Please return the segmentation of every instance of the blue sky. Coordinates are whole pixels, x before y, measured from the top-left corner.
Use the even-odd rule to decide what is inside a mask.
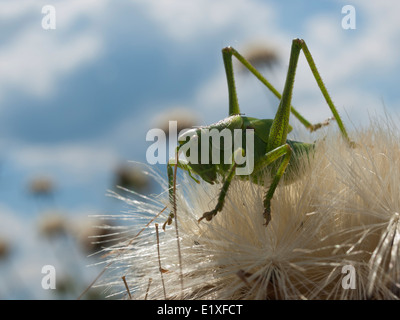
[[[58,208],[75,218],[90,214],[113,213],[118,207],[104,194],[114,183],[113,171],[118,164],[131,160],[143,162],[149,142],[145,141],[146,132],[154,126],[157,115],[179,105],[198,117],[200,124],[214,123],[227,115],[227,90],[220,48],[229,45],[244,51],[249,43],[264,44],[279,53],[280,63],[268,76],[279,89],[283,87],[292,37],[305,39],[331,95],[350,130],[358,126],[368,124],[369,115],[382,114],[385,106],[390,115],[397,115],[400,96],[398,88],[400,23],[398,17],[400,6],[396,1],[287,1],[235,0],[231,1],[136,0],[127,1],[95,0],[24,1],[4,0],[0,3],[0,189],[0,235],[16,244],[19,253],[18,268],[28,284],[41,277],[39,269],[47,261],[34,230],[42,208],[28,192],[27,183],[37,175],[49,176],[56,184],[55,200]],[[331,116],[303,58],[301,56],[294,91],[293,104],[312,121],[321,121]],[[256,80],[248,76],[238,75],[237,84],[242,112],[257,117],[273,118],[277,103]],[[52,4],[56,10],[57,26],[55,30],[44,30],[41,25],[43,5]],[[356,30],[344,30],[341,25],[343,5],[352,4],[356,10]]]

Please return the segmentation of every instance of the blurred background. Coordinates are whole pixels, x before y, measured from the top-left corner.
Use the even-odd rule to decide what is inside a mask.
[[[153,143],[146,140],[146,133],[152,128],[168,128],[168,120],[177,120],[182,127],[214,123],[228,115],[228,98],[221,49],[226,46],[233,46],[256,65],[279,90],[283,89],[292,38],[305,39],[334,102],[350,131],[369,123],[369,119],[385,113],[397,117],[400,95],[398,84],[400,65],[400,3],[394,0],[372,1],[337,1],[197,0],[136,0],[122,1],[100,0],[60,0],[56,1],[2,0],[0,4],[0,299],[75,299],[99,272],[100,267],[87,266],[99,261],[99,256],[90,256],[97,247],[89,236],[108,231],[92,216],[117,214],[125,207],[118,201],[105,195],[119,184],[145,194],[161,192],[155,183],[142,174],[140,166],[130,160],[146,164],[146,150]],[[243,113],[260,118],[273,118],[278,102],[252,75],[235,63],[239,101]],[[293,104],[308,119],[318,123],[331,116],[303,56],[301,55],[294,89]],[[44,265],[53,265],[57,273],[57,290],[42,289]],[[350,3],[355,9],[355,29],[344,29],[341,22],[346,17],[341,8]],[[54,7],[56,22],[55,29],[45,29],[42,24],[47,15],[41,11],[46,4]],[[103,298],[102,292],[93,291],[85,298]],[[166,171],[166,165],[158,165],[161,172]]]

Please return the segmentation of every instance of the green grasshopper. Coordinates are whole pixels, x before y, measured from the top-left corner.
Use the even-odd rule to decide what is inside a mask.
[[[227,78],[229,97],[229,117],[209,126],[192,129],[200,140],[202,129],[216,129],[220,131],[226,129],[232,132],[236,129],[241,129],[244,138],[248,129],[254,129],[254,169],[248,176],[240,175],[240,179],[249,179],[255,183],[263,185],[265,172],[270,172],[272,180],[265,195],[263,204],[264,208],[263,216],[267,226],[271,219],[271,200],[278,185],[286,170],[284,180],[285,184],[297,178],[301,174],[295,170],[300,161],[304,161],[303,155],[308,156],[315,149],[315,144],[288,140],[287,135],[291,128],[289,124],[290,112],[308,129],[312,132],[328,124],[331,119],[335,119],[343,137],[350,147],[354,147],[355,143],[350,140],[342,121],[330,97],[304,40],[300,39],[293,39],[286,81],[282,95],[242,56],[233,47],[227,47],[222,50],[223,59]],[[233,55],[281,101],[274,119],[257,119],[242,115],[239,107],[235,84],[232,60]],[[291,104],[294,81],[299,56],[302,49],[315,79],[326,101],[332,112],[333,117],[322,123],[312,124],[299,114]],[[199,182],[192,174],[196,174],[208,183],[213,184],[222,178],[223,184],[219,194],[217,204],[213,210],[204,213],[200,220],[205,219],[209,221],[222,210],[229,187],[235,174],[235,170],[238,165],[233,159],[232,164],[215,164],[182,162],[178,157],[179,150],[186,145],[189,141],[179,141],[175,159],[170,159],[167,166],[169,186],[169,198],[176,214],[174,178],[173,167],[186,170],[193,179]],[[163,227],[172,223],[175,212],[171,212]],[[243,149],[234,150],[235,154],[244,153]]]

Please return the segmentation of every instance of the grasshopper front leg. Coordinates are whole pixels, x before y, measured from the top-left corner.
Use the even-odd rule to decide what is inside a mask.
[[[241,148],[239,148],[233,153],[232,158],[232,165],[229,170],[227,177],[225,179],[222,187],[218,197],[218,201],[216,207],[212,210],[203,214],[203,216],[197,221],[199,222],[204,219],[208,221],[210,221],[218,212],[222,211],[227,193],[230,186],[232,180],[235,175],[235,171],[237,166],[235,159],[237,159],[239,153],[243,154],[244,150]]]
[[[178,159],[178,162],[176,163],[176,159],[170,159],[167,165],[168,187],[169,185],[169,201],[172,207],[174,208],[175,200],[176,196],[176,192],[174,188],[174,179],[175,179],[173,170],[176,164],[177,164],[177,168],[179,168],[188,172],[190,177],[197,183],[201,182],[198,180],[192,175],[190,166],[183,162]],[[173,211],[171,211],[168,216],[167,220],[164,223],[162,229],[163,227],[163,231],[167,225],[171,225],[172,222],[175,215]],[[179,151],[179,146],[176,152],[178,153]]]
[[[270,203],[276,188],[279,182],[282,177],[289,162],[292,152],[292,150],[289,144],[285,144],[267,153],[255,166],[253,172],[256,174],[263,170],[267,166],[271,164],[279,158],[284,156],[284,160],[280,164],[267,193],[266,192],[264,203],[264,211],[265,225],[267,226],[271,218],[271,214]],[[237,164],[234,161],[224,182],[219,195],[218,200],[216,207],[212,210],[203,214],[203,215],[198,221],[205,219],[209,222],[216,214],[222,210],[229,187],[234,176]],[[238,149],[235,153],[242,152],[242,149]]]

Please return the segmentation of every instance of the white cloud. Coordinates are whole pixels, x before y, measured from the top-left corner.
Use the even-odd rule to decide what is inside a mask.
[[[342,81],[347,77],[356,74],[367,72],[371,70],[380,75],[388,71],[394,66],[398,66],[398,58],[397,54],[399,47],[398,41],[396,41],[400,35],[400,25],[397,14],[392,13],[396,12],[395,6],[400,7],[398,3],[389,6],[385,5],[389,1],[377,2],[364,2],[354,3],[359,22],[357,26],[356,30],[343,30],[341,27],[340,15],[334,14],[312,17],[307,23],[307,35],[306,40],[315,48],[312,53],[320,59],[318,64],[331,73],[337,81]]]
[[[0,93],[0,97],[5,95],[7,88],[16,90],[39,96],[43,96],[49,94],[60,77],[72,72],[81,65],[96,57],[101,47],[100,41],[89,34],[81,34],[68,41],[63,42],[42,32],[36,32],[33,30],[27,30],[11,43],[0,51],[0,88],[4,88]]]
[[[83,65],[99,57],[103,46],[101,35],[92,26],[83,30],[74,28],[74,24],[83,17],[89,20],[94,19],[102,14],[104,8],[108,1],[87,1],[83,2],[75,0],[62,3],[55,3],[57,30],[44,30],[41,26],[41,21],[44,16],[41,12],[42,5],[49,4],[45,1],[39,2],[25,1],[23,5],[14,1],[5,1],[0,4],[0,18],[7,13],[7,26],[9,35],[0,47],[0,102],[7,94],[8,90],[42,97],[51,94],[56,87],[58,82],[62,77],[74,72]]]
[[[13,0],[4,0],[0,2],[0,18],[2,21],[9,20],[13,19],[14,17],[19,16],[25,14],[35,7],[36,6],[35,2],[28,0],[15,1]]]
[[[73,176],[74,181],[88,181],[94,177],[98,176],[102,172],[106,172],[114,169],[119,160],[117,156],[113,150],[99,146],[94,145],[90,146],[83,144],[66,144],[58,146],[20,146],[9,151],[9,157],[13,159],[15,165],[23,167],[31,172],[51,172],[54,170],[63,174]]]
[[[240,0],[234,0],[230,1],[222,0],[194,0],[190,1],[172,0],[151,1],[145,0],[132,1],[142,4],[148,11],[150,17],[160,25],[160,29],[165,31],[168,36],[177,41],[197,41],[198,37],[209,37],[222,32],[229,33],[230,29],[239,37],[244,34],[248,35],[250,31],[256,36],[260,34],[265,34],[264,30],[271,30],[262,28],[266,25],[272,25],[274,18],[274,14],[272,6],[258,1]]]
[[[368,113],[372,114],[376,109],[380,115],[383,111],[382,98],[391,100],[384,86],[387,81],[394,78],[399,67],[398,53],[400,49],[400,45],[397,40],[400,35],[400,22],[397,14],[400,8],[400,3],[393,1],[368,2],[364,1],[356,1],[352,3],[356,10],[357,24],[357,30],[342,30],[340,22],[341,15],[334,13],[328,15],[312,17],[308,22],[306,38],[322,77],[338,108],[344,114],[345,109],[351,119],[365,123],[368,118]],[[303,62],[297,73],[306,74],[301,81],[296,81],[296,88],[302,92],[310,92],[316,84],[309,71],[305,71],[306,66]],[[367,83],[375,83],[374,87],[365,87]]]

